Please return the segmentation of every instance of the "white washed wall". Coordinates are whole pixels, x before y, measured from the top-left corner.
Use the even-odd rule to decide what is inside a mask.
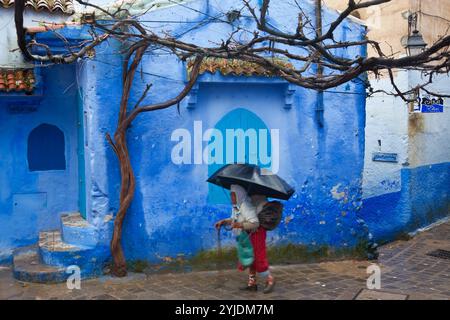
[[[25,62],[19,50],[14,49],[18,49],[17,40],[14,17],[14,8],[5,9],[1,8],[0,13],[0,68],[21,68],[31,66]],[[24,23],[25,27],[38,26],[41,21],[50,22],[61,22],[66,21],[70,17],[61,14],[44,12],[44,11],[39,12],[26,8],[24,16]]]
[[[365,165],[363,179],[363,193],[365,198],[368,198],[381,195],[388,193],[400,191],[401,186],[400,177],[400,171],[403,165],[408,159],[408,107],[400,98],[396,98],[385,94],[377,94],[367,100],[366,109],[365,153]],[[373,152],[398,153],[399,163],[392,163],[376,162],[372,161]],[[380,90],[391,91],[392,87],[387,77],[379,80],[372,80],[371,83],[375,90]],[[406,87],[408,82],[408,76],[407,72],[399,72],[396,77],[398,84],[402,87]],[[381,148],[379,145],[379,139],[381,142]]]
[[[411,167],[415,167],[450,162],[450,99],[444,99],[444,113],[426,114],[419,114],[411,115],[409,123],[409,133],[410,137],[409,150],[409,160]],[[441,75],[434,78],[433,83],[427,88],[432,92],[450,95],[450,79],[449,75]],[[422,78],[420,73],[413,71],[409,73],[410,84],[414,85],[420,83],[426,82],[427,78]]]
[[[384,94],[377,94],[367,100],[366,112],[365,153],[365,163],[363,183],[364,198],[368,198],[394,192],[401,191],[401,169],[405,167],[412,168],[427,165],[450,162],[450,99],[446,99],[444,113],[436,114],[410,114],[410,106],[400,98],[395,97]],[[415,71],[404,71],[396,74],[396,82],[402,90],[413,87],[418,83],[423,83],[425,79],[420,79],[420,73]],[[435,92],[450,94],[450,79],[448,75],[442,75],[437,77],[429,89]],[[372,157],[374,152],[393,153],[398,153],[398,163],[373,162]],[[388,78],[373,80],[371,82],[375,90],[381,90],[392,91],[392,86]],[[381,148],[378,144],[381,139]]]

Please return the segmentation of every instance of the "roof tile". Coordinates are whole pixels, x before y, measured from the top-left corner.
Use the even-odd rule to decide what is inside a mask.
[[[29,92],[33,92],[35,85],[35,77],[33,69],[17,69],[13,70],[7,69],[0,69],[0,92],[22,91]]]
[[[207,72],[212,73],[219,72],[224,75],[247,76],[258,76],[273,77],[278,75],[255,63],[245,61],[236,59],[212,58],[205,58],[202,63],[200,67],[200,75]],[[278,58],[274,58],[273,63],[281,66],[289,68],[293,68],[292,64],[288,61]],[[193,60],[189,60],[187,66],[189,73],[193,66]]]
[[[25,5],[32,8],[37,11],[41,11],[43,10],[51,12],[58,12],[71,15],[75,12],[73,4],[73,0],[27,0]],[[7,8],[14,6],[14,0],[0,0],[0,7]]]

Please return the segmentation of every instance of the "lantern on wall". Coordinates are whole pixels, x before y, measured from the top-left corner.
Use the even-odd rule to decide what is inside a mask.
[[[427,44],[424,40],[422,34],[418,31],[417,24],[418,17],[417,12],[408,16],[408,28],[409,30],[406,45],[407,52],[409,56],[413,56],[421,54],[427,46]]]
[[[414,30],[410,36],[409,36],[407,41],[406,46],[408,53],[409,56],[413,56],[421,54],[425,49],[427,46],[427,44],[424,40],[422,35],[421,34],[418,30]]]

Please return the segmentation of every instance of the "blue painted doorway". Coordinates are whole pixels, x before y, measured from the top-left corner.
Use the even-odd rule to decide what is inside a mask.
[[[257,164],[262,168],[271,168],[271,140],[270,131],[265,124],[263,120],[254,113],[244,108],[239,108],[231,111],[222,117],[214,127],[221,132],[223,139],[223,157],[224,163],[212,163],[208,165],[208,176],[210,176],[226,164],[237,163]],[[229,198],[228,191],[215,185],[209,184],[208,197],[209,204],[229,204]],[[237,141],[239,134],[244,134],[245,145],[243,142],[244,149],[238,150],[239,142]],[[234,141],[232,143],[230,138],[232,133],[234,133],[233,137]],[[254,134],[256,132],[256,140]],[[242,131],[238,132],[239,128]],[[232,152],[232,155],[228,154]]]

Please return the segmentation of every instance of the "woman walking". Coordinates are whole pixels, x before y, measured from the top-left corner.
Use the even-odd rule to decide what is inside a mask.
[[[258,214],[267,202],[267,197],[260,195],[255,195],[250,198],[244,188],[239,185],[232,185],[230,189],[231,193],[231,200],[233,208],[231,218],[219,221],[214,225],[218,229],[225,225],[231,226],[233,233],[238,237],[242,231],[248,234],[253,250],[254,261],[248,268],[249,272],[247,285],[240,289],[248,291],[257,291],[257,281],[256,276],[258,274],[265,279],[264,294],[272,292],[275,284],[275,281],[269,270],[269,265],[267,257],[266,244],[266,231],[259,223]],[[239,262],[239,270],[243,271],[246,268]]]

